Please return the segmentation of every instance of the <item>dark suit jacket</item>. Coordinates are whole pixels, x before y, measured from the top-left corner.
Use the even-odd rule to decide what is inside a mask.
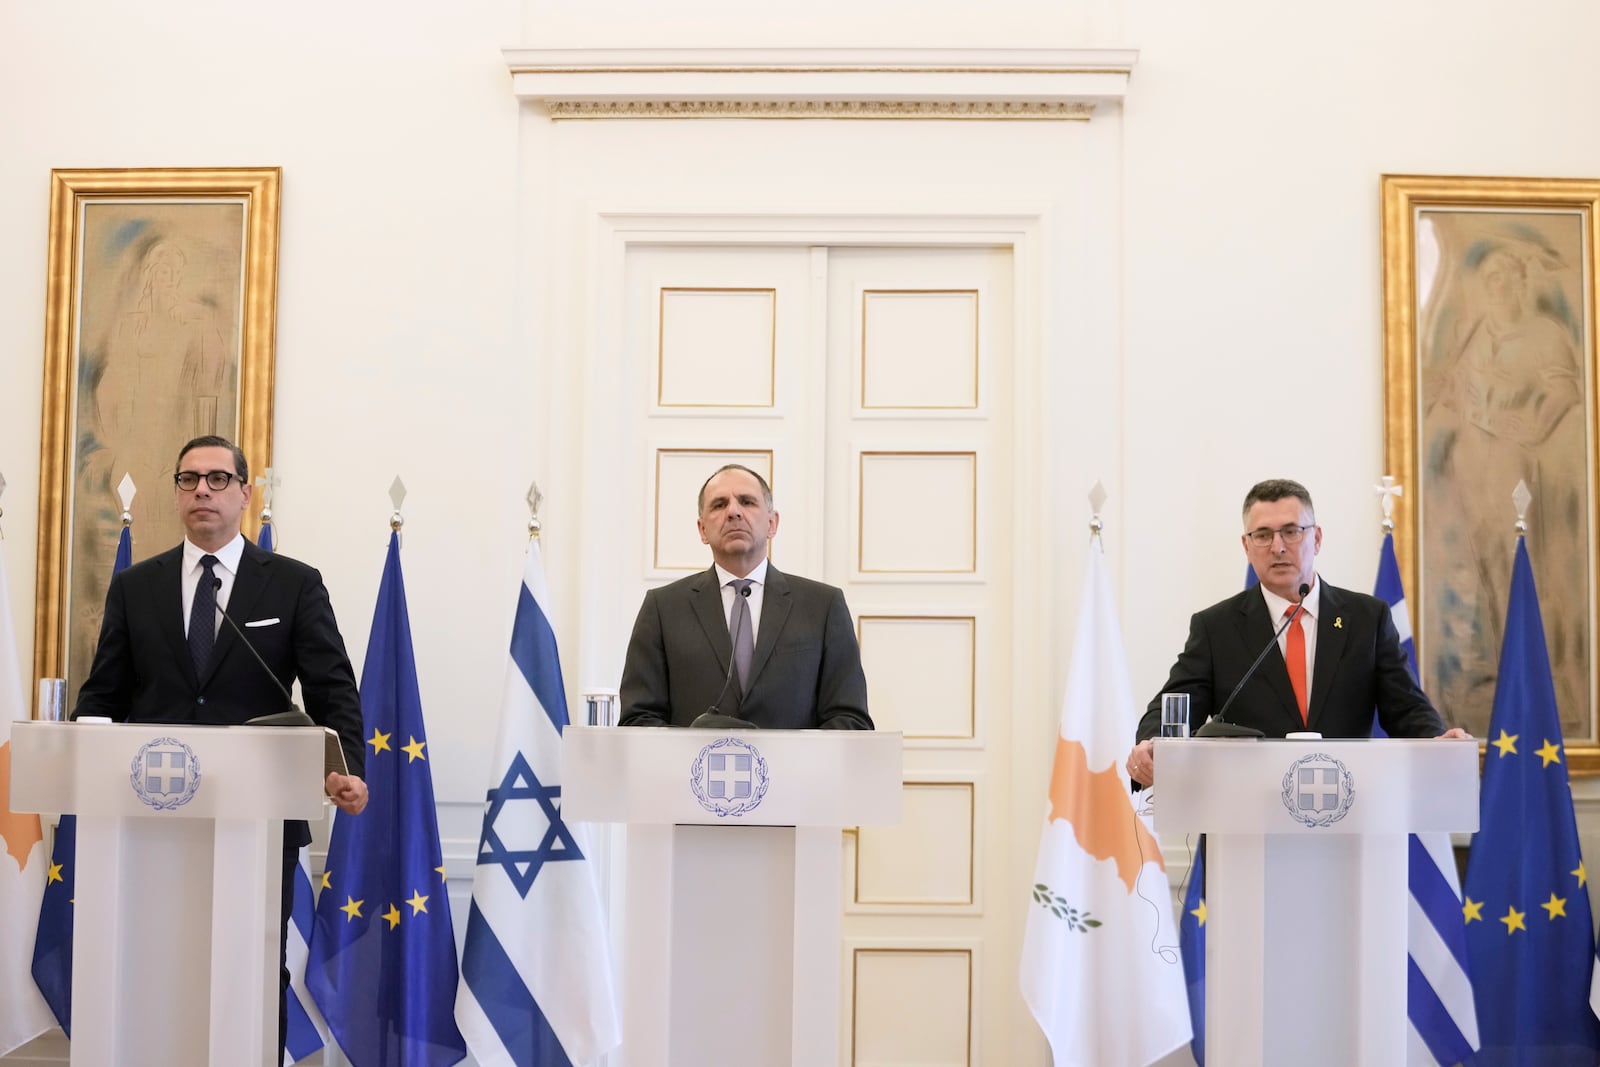
[[[224,621],[204,674],[197,678],[184,631],[181,578],[182,545],[114,575],[107,596],[105,614],[90,672],[79,693],[73,716],[97,715],[124,722],[240,724],[250,718],[285,710],[284,696]],[[356,681],[319,572],[295,560],[262,550],[246,541],[226,610],[286,689],[299,678],[307,715],[339,733],[350,773],[360,776],[364,770],[361,709]],[[284,845],[297,847],[310,841],[304,823],[289,823]],[[277,619],[268,625],[247,625]]]
[[[1434,737],[1445,730],[1442,720],[1409,672],[1388,605],[1377,598],[1322,583],[1307,723],[1302,723],[1283,657],[1274,647],[1227,711],[1227,721],[1258,728],[1270,738],[1301,730],[1316,731],[1329,738],[1369,737],[1375,708],[1385,731],[1396,737]],[[1251,663],[1272,638],[1275,630],[1260,589],[1254,587],[1193,615],[1188,640],[1161,692],[1188,692],[1191,696],[1191,730],[1196,729],[1220,708]],[[1160,697],[1158,693],[1139,724],[1138,740],[1158,735],[1160,726]]]
[[[748,691],[741,700],[736,682],[718,703],[729,669],[732,646],[715,567],[646,593],[628,646],[620,692],[621,726],[686,726],[716,703],[722,712],[770,729],[874,729],[867,708],[866,684],[852,622],[841,589],[781,572],[769,563]]]

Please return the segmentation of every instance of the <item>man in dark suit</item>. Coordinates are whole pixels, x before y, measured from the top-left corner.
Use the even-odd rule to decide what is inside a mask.
[[[222,610],[239,623],[284,690],[300,679],[307,715],[339,734],[350,775],[328,774],[326,793],[342,811],[358,815],[366,806],[361,709],[356,682],[320,573],[296,560],[257,549],[239,530],[252,490],[243,452],[223,437],[207,436],[192,440],[180,450],[175,469],[175,504],[186,531],[185,543],[125,570],[112,579],[94,659],[72,717],[99,716],[122,722],[241,724],[252,718],[286,710],[283,692],[220,617]],[[292,907],[294,874],[300,847],[312,840],[305,822],[286,823],[283,847],[283,911],[286,924]],[[280,1048],[285,1033],[286,1005],[280,1000]],[[289,976],[280,956],[283,988]]]
[[[621,726],[687,726],[709,710],[771,729],[874,729],[867,708],[866,685],[852,622],[840,589],[780,572],[767,560],[767,545],[780,523],[766,479],[744,466],[728,465],[715,472],[700,489],[698,528],[715,561],[710,569],[646,593],[630,640],[620,690]],[[740,655],[739,628],[747,626]]]
[[[1190,724],[1194,730],[1215,714],[1297,603],[1302,608],[1228,709],[1227,722],[1255,728],[1270,738],[1307,730],[1332,738],[1369,737],[1375,708],[1384,730],[1392,737],[1468,736],[1460,728],[1446,731],[1440,716],[1410,674],[1388,605],[1375,597],[1329,585],[1317,576],[1314,563],[1323,538],[1308,490],[1297,482],[1276,478],[1253,485],[1244,500],[1242,544],[1260,584],[1193,615],[1188,640],[1161,692],[1191,695]],[[1131,778],[1143,786],[1154,782],[1152,738],[1160,732],[1160,694],[1156,695],[1139,725],[1136,744],[1126,764]]]

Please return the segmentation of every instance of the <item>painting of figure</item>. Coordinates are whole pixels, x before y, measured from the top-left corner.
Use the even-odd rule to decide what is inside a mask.
[[[96,201],[84,205],[80,233],[77,385],[73,412],[76,452],[71,491],[72,535],[71,602],[75,609],[68,621],[67,676],[73,695],[90,665],[121,523],[117,486],[127,473],[138,490],[132,509],[136,561],[171,546],[184,536],[170,501],[175,448],[201,433],[236,437],[245,218],[244,204],[226,201],[177,203]]]
[[[1593,484],[1586,398],[1591,392],[1586,304],[1587,222],[1582,212],[1422,209],[1415,215],[1415,247],[1419,430],[1419,564],[1423,610],[1420,651],[1424,687],[1452,719],[1480,737],[1488,733],[1515,545],[1513,493],[1520,480],[1531,490],[1526,537],[1540,600],[1564,734],[1593,741],[1594,637],[1591,608]]]

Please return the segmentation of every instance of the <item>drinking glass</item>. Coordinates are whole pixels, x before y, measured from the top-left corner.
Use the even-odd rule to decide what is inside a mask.
[[[1190,734],[1190,695],[1186,693],[1163,693],[1161,697],[1161,736],[1165,738],[1188,738]]]
[[[65,720],[65,680],[58,678],[42,678],[39,682],[37,713],[37,720],[59,722]]]

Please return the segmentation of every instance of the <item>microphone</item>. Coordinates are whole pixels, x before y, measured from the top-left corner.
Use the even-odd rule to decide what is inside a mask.
[[[717,697],[707,709],[691,723],[691,728],[732,729],[742,728],[747,729],[755,728],[754,724],[739,718],[723,714],[720,710],[720,705],[729,692],[736,669],[736,663],[730,646],[730,660],[725,680]],[[740,594],[748,601],[751,591],[749,585],[740,590]]]
[[[313,720],[293,702],[292,694],[271,669],[241,628],[218,602],[215,607],[219,615],[233,630],[240,641],[284,697],[287,707],[285,711],[256,717],[246,721],[245,725],[315,726]],[[222,584],[221,578],[213,578],[214,589],[219,590]]]
[[[1263,732],[1252,727],[1226,722],[1225,714],[1245,685],[1256,671],[1271,649],[1275,647],[1280,637],[1299,616],[1303,608],[1303,600],[1310,593],[1311,585],[1302,583],[1298,591],[1300,599],[1270,639],[1232,690],[1220,710],[1194,733],[1194,737],[1259,738],[1264,736]]]

